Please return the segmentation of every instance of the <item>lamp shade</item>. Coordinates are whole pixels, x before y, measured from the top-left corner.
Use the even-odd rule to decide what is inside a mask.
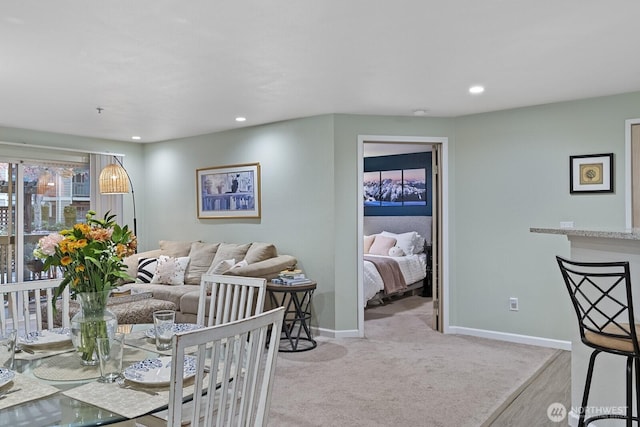
[[[122,194],[130,192],[129,185],[129,179],[127,173],[124,168],[116,164],[108,164],[101,172],[99,178],[99,185],[100,193],[105,194]]]

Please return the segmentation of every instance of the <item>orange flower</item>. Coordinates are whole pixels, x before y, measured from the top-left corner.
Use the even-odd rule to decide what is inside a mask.
[[[91,228],[88,224],[84,223],[79,223],[74,225],[74,229],[79,231],[85,236],[90,232]]]
[[[83,265],[79,265],[75,267],[75,271],[78,272],[84,272],[85,270],[85,266]]]
[[[62,256],[60,263],[61,261],[61,265],[66,266],[72,263],[73,259],[69,256],[68,255],[63,257]]]

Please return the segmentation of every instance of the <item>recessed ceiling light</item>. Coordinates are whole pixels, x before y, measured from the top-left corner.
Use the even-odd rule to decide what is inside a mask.
[[[246,119],[245,117],[237,117],[236,116],[235,121],[239,122],[243,122],[247,120]]]
[[[139,136],[132,136],[131,139],[134,140],[141,140],[141,137]]]
[[[427,115],[428,111],[427,109],[417,109],[413,111],[413,115],[418,116],[422,116]]]
[[[479,85],[474,85],[476,86],[471,86],[469,89],[469,93],[474,94],[479,94],[483,93],[485,89],[484,87]]]

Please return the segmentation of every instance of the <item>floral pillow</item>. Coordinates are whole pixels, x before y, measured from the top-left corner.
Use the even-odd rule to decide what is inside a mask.
[[[136,278],[138,283],[150,283],[156,271],[158,260],[157,258],[140,258],[138,261],[138,266]]]
[[[185,274],[189,261],[189,257],[178,257],[178,258],[162,255],[158,257],[156,269],[150,284],[183,285]]]

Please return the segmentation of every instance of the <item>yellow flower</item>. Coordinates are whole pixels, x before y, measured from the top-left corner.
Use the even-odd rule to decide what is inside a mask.
[[[85,270],[85,266],[83,265],[79,265],[75,267],[75,271],[78,272],[84,272]]]
[[[68,255],[63,257],[62,257],[60,261],[61,265],[66,266],[72,263],[73,259],[69,256]]]

